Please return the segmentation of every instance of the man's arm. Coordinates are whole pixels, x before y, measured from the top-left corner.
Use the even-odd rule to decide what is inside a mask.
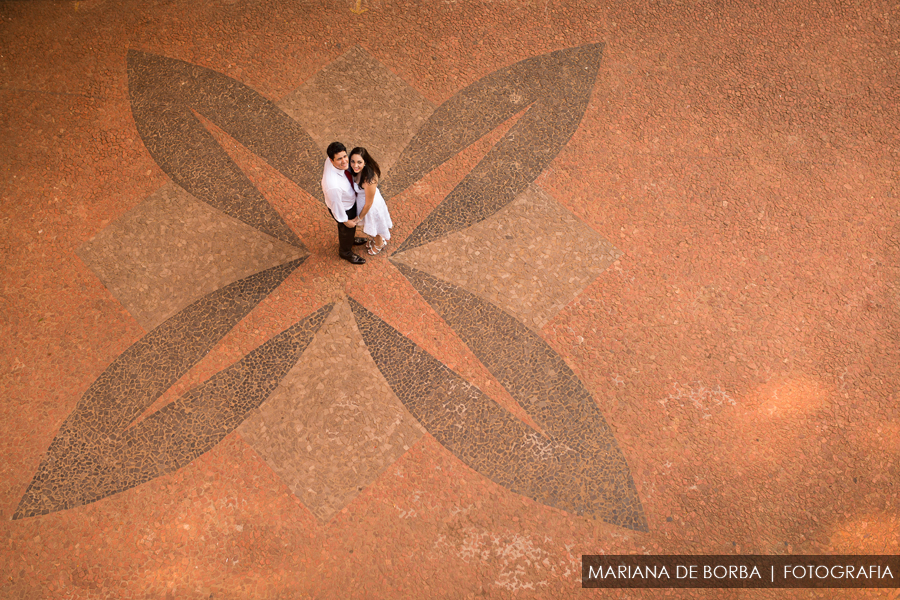
[[[326,198],[326,200],[334,217],[337,221],[342,223],[346,222],[348,218],[341,199],[341,190],[337,188],[332,188],[324,191]]]

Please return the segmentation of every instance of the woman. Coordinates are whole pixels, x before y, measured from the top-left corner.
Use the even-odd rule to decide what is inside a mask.
[[[382,251],[390,238],[390,230],[393,225],[384,199],[377,187],[378,180],[381,174],[377,162],[370,156],[365,148],[357,147],[350,152],[350,172],[357,195],[357,211],[359,220],[363,222],[363,229],[364,233],[375,238],[367,243],[368,253],[373,256]]]

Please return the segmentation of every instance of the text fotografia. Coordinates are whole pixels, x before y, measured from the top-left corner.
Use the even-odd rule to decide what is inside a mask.
[[[582,560],[582,587],[587,588],[896,588],[900,582],[900,556],[894,555],[583,555]]]
[[[782,579],[841,579],[873,579],[894,578],[890,566],[872,565],[865,566],[843,565],[785,565]],[[674,575],[676,579],[739,579],[744,580],[753,579],[764,580],[763,576],[756,565],[697,565],[676,565]],[[596,579],[628,579],[671,578],[667,566],[639,566],[632,567],[619,564],[617,570],[608,565],[605,569],[601,566],[588,568],[588,577]],[[774,567],[770,567],[771,579],[774,580]]]

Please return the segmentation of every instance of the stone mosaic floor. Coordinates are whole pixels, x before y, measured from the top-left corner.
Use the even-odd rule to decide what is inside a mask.
[[[2,242],[0,440],[0,598],[896,598],[892,591],[581,590],[580,555],[601,553],[727,554],[900,553],[897,475],[900,448],[898,118],[900,7],[891,3],[796,2],[725,6],[673,2],[487,1],[143,2],[0,2],[0,231]],[[384,192],[395,226],[389,248],[359,268],[338,259],[336,234],[319,187],[325,146],[334,139],[365,147],[382,163]]]

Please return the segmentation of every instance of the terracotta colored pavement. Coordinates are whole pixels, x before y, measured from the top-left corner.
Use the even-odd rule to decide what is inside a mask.
[[[893,592],[869,590],[581,590],[581,554],[900,554],[897,477],[900,428],[898,373],[898,53],[900,10],[895,3],[789,2],[741,3],[492,1],[128,2],[0,2],[0,223],[3,268],[0,375],[0,598],[894,598]],[[366,145],[391,173],[424,168],[387,200],[395,226],[388,251],[358,268],[337,259],[335,227],[315,194],[319,171],[297,166],[309,147],[320,170],[329,139]],[[571,372],[568,382],[594,402],[564,431],[548,423],[572,395],[546,400],[529,393]],[[516,192],[489,210],[464,193],[470,185],[503,185]],[[217,294],[235,324],[187,318]],[[238,166],[221,205],[212,206],[227,171],[198,172],[188,160]],[[401,371],[390,349],[416,346],[428,371]],[[270,342],[297,323],[315,330],[289,353]],[[102,374],[140,345],[149,353],[107,381]],[[505,325],[481,336],[464,330],[472,314]],[[541,478],[546,457],[561,461],[558,488]],[[250,277],[260,285],[252,302],[228,286]],[[441,215],[465,218],[478,210],[486,216],[445,232]],[[519,358],[540,356],[558,367],[526,373]],[[504,429],[466,416],[467,407],[506,419]],[[192,352],[194,357],[162,377],[167,360]],[[523,427],[532,447],[504,446]],[[165,120],[175,113],[200,126],[190,131]],[[472,104],[453,104],[481,82]],[[258,132],[280,132],[269,150]],[[432,397],[415,391],[441,380]],[[454,197],[465,210],[441,212]],[[268,206],[275,218],[251,223]],[[614,482],[621,496],[601,495]],[[517,148],[495,160],[495,148]]]

